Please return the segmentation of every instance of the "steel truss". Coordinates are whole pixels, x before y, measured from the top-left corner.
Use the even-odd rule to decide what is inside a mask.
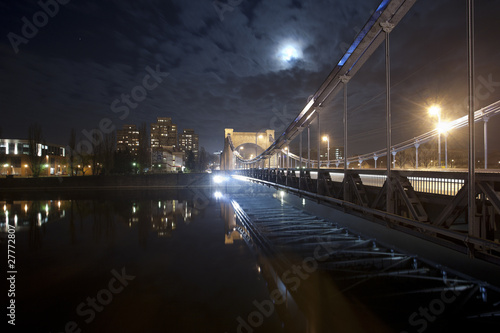
[[[467,194],[468,188],[466,172],[443,173],[426,171],[393,171],[392,184],[395,207],[395,213],[385,211],[387,179],[381,187],[363,185],[359,170],[348,170],[342,182],[333,181],[331,177],[332,170],[320,170],[315,180],[311,178],[311,170],[273,169],[250,169],[234,171],[237,175],[242,176],[249,180],[284,189],[331,205],[342,210],[374,221],[455,249],[500,265],[500,244],[495,234],[500,216],[500,175],[492,173],[477,173],[476,178],[476,209],[474,221],[468,221],[468,209]],[[427,192],[415,191],[409,177],[462,179],[464,183],[456,195],[441,195]],[[469,236],[465,227],[472,222],[480,231],[480,237]],[[384,170],[370,170],[369,174],[384,176]]]

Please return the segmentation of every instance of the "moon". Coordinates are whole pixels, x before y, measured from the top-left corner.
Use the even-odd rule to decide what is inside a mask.
[[[283,61],[288,62],[298,58],[299,55],[298,52],[296,48],[292,46],[286,46],[282,51],[281,57]]]
[[[294,61],[302,58],[302,52],[300,48],[293,44],[289,43],[287,43],[280,48],[277,55],[279,60],[285,65],[288,65],[294,62]]]

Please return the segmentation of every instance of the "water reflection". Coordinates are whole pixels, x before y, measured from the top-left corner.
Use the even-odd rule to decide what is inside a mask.
[[[435,295],[453,296],[445,280],[454,282],[454,290],[463,290],[461,299],[447,305],[447,310],[436,321],[449,325],[446,316],[456,310],[465,317],[471,309],[487,308],[476,292],[468,294],[473,283],[455,278],[450,274],[444,278],[440,269],[424,266],[411,257],[392,251],[369,239],[364,239],[341,227],[289,206],[283,192],[258,190],[254,193],[249,191],[220,189],[200,195],[135,194],[125,198],[116,193],[96,199],[26,200],[0,202],[0,228],[3,233],[7,231],[6,224],[16,225],[16,252],[24,271],[19,276],[19,313],[29,314],[33,326],[25,320],[22,324],[34,331],[61,331],[67,321],[75,320],[85,332],[141,331],[146,332],[318,332],[345,331],[386,332],[415,327],[407,319],[421,307],[437,304],[434,300]],[[122,268],[138,278],[87,326],[75,310],[79,303],[98,294],[107,284],[110,270]],[[487,295],[494,303],[499,301],[493,292]]]
[[[0,202],[2,209],[0,213],[0,229],[1,233],[7,233],[7,223],[15,227],[17,233],[26,231],[29,236],[30,249],[40,249],[43,245],[43,239],[47,231],[47,226],[59,221],[67,222],[69,226],[69,238],[71,245],[78,242],[78,234],[84,232],[85,223],[89,222],[94,243],[106,242],[110,243],[114,242],[117,227],[124,226],[138,230],[139,243],[143,246],[147,245],[148,235],[152,231],[159,237],[170,237],[180,223],[187,224],[191,223],[193,215],[200,214],[200,210],[196,208],[194,203],[187,200],[130,200],[126,201],[100,200],[21,200],[23,201]]]
[[[241,240],[242,238],[240,231],[237,230],[236,215],[233,207],[227,200],[223,200],[221,195],[216,194],[221,192],[216,192],[215,196],[222,200],[220,200],[221,217],[224,221],[225,239],[225,244],[233,244],[237,240]]]
[[[233,332],[236,317],[251,310],[254,297],[266,298],[266,287],[254,269],[256,261],[235,229],[234,211],[226,206],[222,207],[212,193],[186,191],[177,193],[132,191],[128,193],[108,191],[88,194],[72,193],[60,199],[44,199],[42,194],[32,200],[9,200],[0,202],[0,228],[3,245],[9,224],[16,228],[16,264],[20,266],[17,278],[16,303],[20,321],[15,325],[28,331],[60,332],[65,330],[66,323],[73,321],[85,332]],[[129,275],[138,277],[121,293],[115,294],[104,312],[97,312],[94,320],[90,322],[76,310],[80,303],[86,303],[88,298],[105,297],[112,269],[121,272],[123,268]],[[263,327],[278,328],[277,319],[269,318]],[[102,298],[100,304],[106,303],[108,298]]]

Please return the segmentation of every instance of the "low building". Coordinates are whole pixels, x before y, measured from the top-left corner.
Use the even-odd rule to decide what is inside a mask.
[[[30,144],[29,140],[15,139],[0,139],[0,175],[14,175],[26,177],[33,174],[31,169],[29,152],[30,150]],[[60,145],[36,143],[37,156],[42,157],[40,176],[55,176],[66,175],[68,172],[68,165],[66,155],[66,148]]]
[[[155,172],[174,172],[183,171],[185,166],[185,161],[184,163],[185,156],[184,152],[178,150],[171,146],[164,148],[158,148],[152,149],[152,170]]]

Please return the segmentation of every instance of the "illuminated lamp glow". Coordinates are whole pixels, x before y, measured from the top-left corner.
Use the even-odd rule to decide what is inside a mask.
[[[225,177],[219,175],[215,175],[213,178],[214,183],[219,184],[220,184],[227,180]]]

